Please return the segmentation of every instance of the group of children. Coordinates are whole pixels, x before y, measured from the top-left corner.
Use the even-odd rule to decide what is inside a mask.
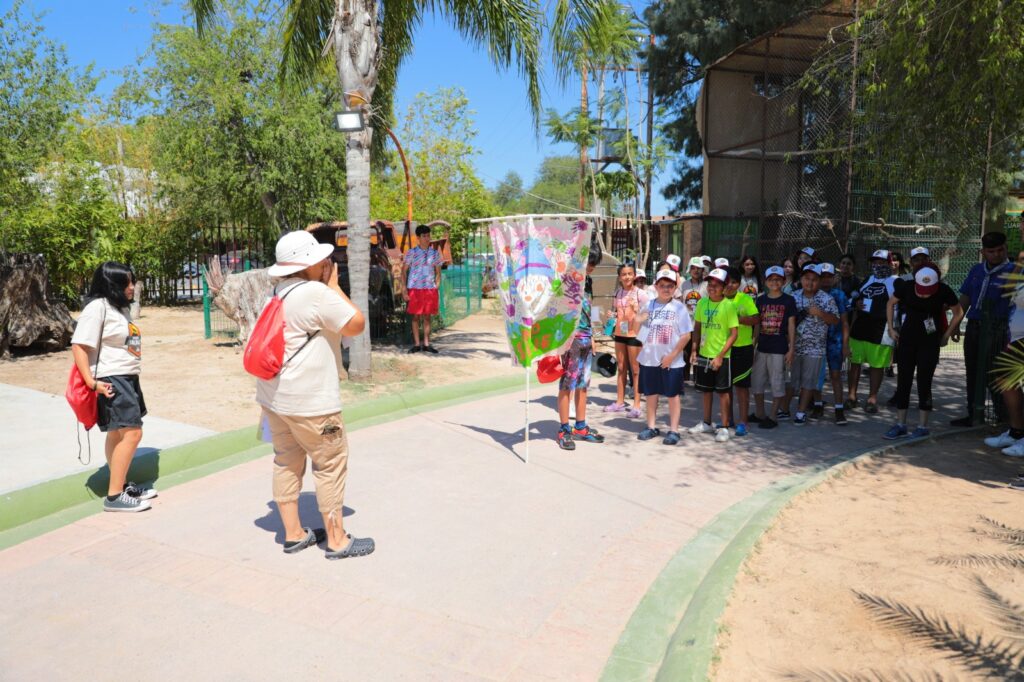
[[[607,328],[614,341],[618,372],[616,401],[603,410],[647,420],[637,439],[646,441],[660,436],[667,446],[680,442],[681,397],[690,374],[703,399],[701,420],[687,431],[692,435],[708,434],[721,443],[747,435],[750,422],[764,429],[776,428],[782,419],[799,426],[825,415],[824,383],[832,385],[835,424],[847,425],[846,411],[861,406],[869,413],[877,412],[877,395],[882,371],[891,364],[893,340],[884,330],[913,310],[894,310],[894,304],[911,296],[930,295],[931,280],[939,279],[925,249],[916,249],[922,282],[901,283],[912,287],[898,299],[899,286],[883,264],[891,263],[888,250],[872,253],[872,276],[854,286],[848,296],[833,263],[819,263],[809,246],[784,264],[768,267],[762,277],[755,259],[747,255],[734,268],[727,259],[696,256],[689,261],[685,280],[680,274],[681,258],[672,254],[660,263],[648,287],[644,271],[628,263],[620,265],[613,309],[607,312]],[[602,442],[604,437],[586,423],[586,392],[593,353],[592,323],[587,309],[575,341],[561,360],[565,370],[559,392],[560,429],[557,440],[563,449],[574,449],[573,441]],[[857,403],[857,388],[862,364],[870,366],[871,388],[867,404]],[[657,407],[662,396],[668,400],[668,430],[663,434],[657,423]],[[842,369],[850,357],[849,394],[844,393]],[[569,427],[569,401],[575,391],[576,424]],[[922,406],[922,425],[914,435],[927,435],[927,416]],[[719,406],[719,422],[713,421],[715,395]],[[632,406],[627,405],[627,384],[632,386]],[[765,396],[771,392],[770,412],[765,410]],[[793,397],[798,398],[795,414],[790,413]],[[851,311],[858,311],[852,328],[849,320]]]

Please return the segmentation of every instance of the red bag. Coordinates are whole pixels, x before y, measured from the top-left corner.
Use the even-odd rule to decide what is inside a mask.
[[[278,296],[276,292],[259,316],[244,350],[243,365],[246,371],[259,379],[270,380],[278,375],[286,361],[283,360],[285,346],[284,331],[283,300],[303,283],[291,287],[283,296]],[[302,345],[288,360],[294,358],[318,332],[308,336]]]
[[[74,412],[77,419],[87,431],[97,424],[98,413],[97,408],[97,393],[88,387],[76,365],[72,364],[65,393],[65,397]]]

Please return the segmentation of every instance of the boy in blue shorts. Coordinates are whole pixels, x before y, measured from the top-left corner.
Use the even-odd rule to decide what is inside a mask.
[[[602,252],[598,249],[592,249],[589,255],[586,270],[587,274],[580,318],[573,343],[561,358],[563,373],[560,379],[558,396],[557,400],[560,424],[557,440],[559,447],[565,450],[575,450],[575,441],[603,443],[605,437],[586,424],[587,391],[589,386],[593,356],[591,308],[592,282],[590,275],[602,259]],[[569,411],[571,397],[575,407],[575,424],[570,428]]]
[[[821,263],[820,289],[832,297],[836,304],[840,321],[829,326],[826,344],[826,360],[823,364],[818,388],[815,394],[815,400],[811,414],[811,418],[820,419],[824,414],[823,389],[826,376],[830,379],[834,395],[835,424],[840,425],[847,425],[843,404],[842,368],[845,358],[849,356],[849,335],[848,312],[850,308],[850,302],[840,287],[834,286],[836,272],[832,263]]]

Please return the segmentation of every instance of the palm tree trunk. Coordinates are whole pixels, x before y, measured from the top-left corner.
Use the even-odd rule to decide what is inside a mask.
[[[334,44],[336,64],[343,91],[349,93],[356,92],[364,101],[371,102],[377,84],[380,53],[380,41],[376,0],[338,0],[335,11],[334,26]],[[368,116],[365,131],[349,134],[346,152],[346,164],[348,243],[347,252],[351,301],[360,310],[368,316],[368,293],[370,261],[370,148],[373,132],[371,124],[372,117]],[[352,339],[350,351],[349,379],[355,381],[368,381],[372,378],[370,340],[370,329],[368,324],[362,334]]]
[[[581,144],[579,148],[580,165],[579,176],[579,208],[581,211],[585,210],[585,192],[587,173],[590,166],[588,155],[588,150],[585,145]],[[584,118],[588,112],[589,97],[587,87],[587,70],[585,66],[581,70],[581,81],[580,110]]]

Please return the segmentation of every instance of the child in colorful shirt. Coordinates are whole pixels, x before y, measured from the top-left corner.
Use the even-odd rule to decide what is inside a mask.
[[[760,323],[752,377],[752,388],[754,395],[755,414],[759,428],[769,429],[777,427],[777,417],[782,410],[786,393],[786,367],[791,365],[794,357],[796,305],[793,296],[783,293],[786,276],[782,266],[772,266],[767,269],[764,280],[767,292],[759,296],[756,302],[759,312]],[[773,398],[771,412],[765,416],[763,403],[766,388],[770,388]]]
[[[795,353],[791,370],[791,383],[794,390],[799,390],[798,409],[793,421],[794,425],[806,424],[806,413],[817,385],[826,350],[828,330],[829,326],[839,323],[838,309],[834,299],[819,289],[820,274],[819,265],[807,264],[803,269],[800,288],[793,294],[797,310],[797,323],[795,345]]]
[[[430,246],[430,228],[424,224],[416,228],[418,246],[409,250],[403,258],[403,278],[406,282],[407,295],[407,312],[412,318],[413,345],[409,352],[414,353],[424,351],[436,354],[438,351],[430,344],[431,316],[437,315],[439,308],[438,286],[440,281],[442,261],[441,253]],[[423,331],[421,346],[420,327]]]
[[[592,286],[591,274],[602,258],[602,251],[593,249],[589,254],[586,268],[587,276],[582,302],[580,318],[572,345],[562,356],[561,361],[563,372],[559,385],[558,406],[560,425],[557,441],[560,447],[565,450],[575,450],[575,440],[602,444],[605,437],[587,425],[586,418],[587,393],[590,381],[593,356],[591,306]],[[575,406],[575,424],[570,429],[569,416],[570,398]]]
[[[827,375],[833,388],[834,400],[835,424],[840,425],[847,425],[843,403],[842,369],[845,359],[849,354],[849,337],[848,312],[850,308],[849,300],[840,287],[835,286],[836,278],[835,267],[830,263],[821,263],[820,289],[834,299],[840,321],[836,324],[830,325],[826,342],[826,360],[822,368],[818,388],[815,393],[812,417],[821,419],[824,410],[823,393],[824,384]]]

